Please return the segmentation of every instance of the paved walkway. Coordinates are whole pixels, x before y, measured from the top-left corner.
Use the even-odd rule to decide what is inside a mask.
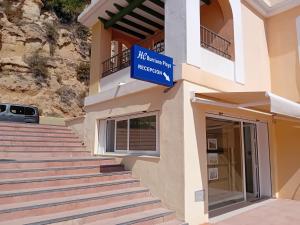
[[[300,201],[290,200],[276,199],[272,199],[259,203],[255,204],[251,206],[228,213],[211,219],[210,223],[218,225],[300,225]]]

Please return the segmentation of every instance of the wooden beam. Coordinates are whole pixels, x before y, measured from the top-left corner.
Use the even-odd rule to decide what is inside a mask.
[[[121,19],[125,16],[131,12],[136,8],[142,4],[142,3],[146,1],[147,0],[134,0],[130,1],[127,2],[129,2],[128,6],[125,7],[116,14],[109,20],[104,24],[104,26],[106,29],[113,26],[115,24]]]
[[[134,12],[130,12],[129,15],[137,19],[154,27],[155,27],[160,30],[164,29],[164,26],[161,25],[149,19]],[[120,10],[125,7],[119,5],[119,4],[114,3],[114,6],[119,10]]]
[[[138,6],[138,8],[155,17],[159,19],[164,21],[164,15],[163,15],[152,9],[146,6],[141,4],[141,5]]]
[[[119,21],[122,22],[128,25],[138,29],[151,35],[153,35],[155,32],[153,30],[149,29],[146,27],[136,23],[125,18],[123,18]],[[107,10],[106,11],[107,15],[110,15],[108,16],[112,17],[116,14],[111,12]]]
[[[151,2],[164,9],[165,5],[164,2],[163,2],[160,0],[148,0]]]
[[[129,29],[117,24],[113,24],[115,25],[110,26],[118,30],[122,31],[131,35],[137,37],[141,39],[145,39],[146,37],[146,36],[134,31]],[[99,17],[98,18],[101,22],[106,23],[109,21],[103,18]]]

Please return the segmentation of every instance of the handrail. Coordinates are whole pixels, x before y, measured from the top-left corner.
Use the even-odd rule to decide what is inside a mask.
[[[215,53],[228,59],[231,59],[231,54],[230,56],[229,50],[231,43],[231,42],[227,40],[223,37],[205,27],[201,25],[201,46]]]
[[[131,56],[131,54],[130,49],[126,49],[120,53],[112,57],[111,57],[103,62],[103,70],[102,77],[106,77],[107,76],[123,69],[129,66],[130,66]],[[163,41],[156,43],[156,45],[150,50],[152,50],[159,53],[163,52],[165,48],[164,43],[164,41]]]

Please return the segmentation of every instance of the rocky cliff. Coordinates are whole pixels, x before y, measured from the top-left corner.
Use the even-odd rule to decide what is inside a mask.
[[[55,12],[44,7],[43,1],[39,0],[0,0],[0,102],[30,104],[38,106],[44,116],[72,117],[83,115],[83,100],[87,92],[87,87],[89,71],[90,39],[89,31],[76,22],[62,23]]]

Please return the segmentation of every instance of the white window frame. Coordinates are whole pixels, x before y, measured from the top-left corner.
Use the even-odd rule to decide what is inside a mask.
[[[159,140],[159,112],[148,112],[150,113],[137,114],[112,118],[105,120],[105,123],[110,120],[115,120],[115,126],[114,145],[114,152],[106,152],[106,147],[105,150],[105,154],[112,154],[117,153],[115,154],[120,154],[137,155],[135,154],[142,155],[142,154],[149,155],[157,155],[160,153],[159,146],[160,141]],[[155,116],[156,118],[156,149],[155,151],[143,150],[130,150],[129,148],[130,142],[129,144],[130,136],[130,119],[133,119],[145,117],[149,117],[150,116]],[[122,120],[127,120],[127,149],[121,150],[116,150],[117,127],[117,122],[120,121],[124,121]],[[105,138],[106,136],[106,131],[105,133]]]

